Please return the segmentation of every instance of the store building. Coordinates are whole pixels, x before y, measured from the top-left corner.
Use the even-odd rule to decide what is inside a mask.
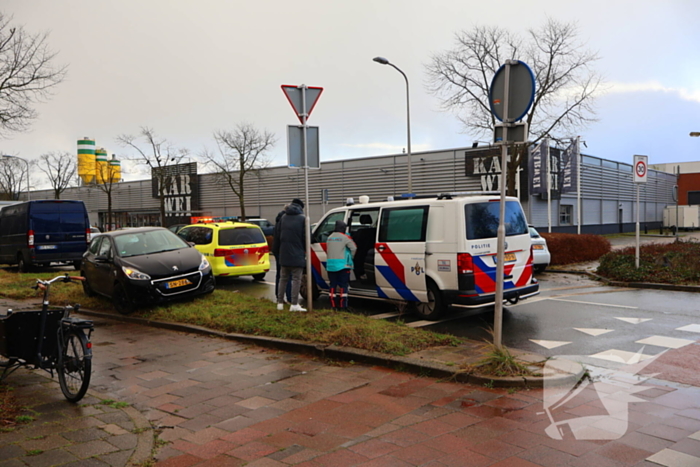
[[[245,191],[247,217],[273,218],[293,198],[303,198],[312,222],[318,221],[326,210],[344,204],[347,199],[367,195],[375,201],[407,192],[407,154],[381,156],[322,162],[321,169],[309,169],[309,200],[305,199],[304,171],[283,166],[269,168],[248,176]],[[580,179],[581,233],[634,232],[636,215],[636,187],[633,181],[632,165],[585,155],[580,157]],[[452,192],[497,191],[500,183],[500,147],[477,147],[415,153],[411,157],[413,193],[423,195]],[[169,167],[169,179],[165,202],[166,224],[187,223],[193,217],[227,217],[240,215],[239,201],[228,185],[215,174],[198,174],[196,162]],[[551,231],[576,233],[579,207],[578,191],[561,190],[558,180],[564,178],[564,169],[553,171],[554,187],[549,204],[546,193],[531,194],[530,171],[526,164],[519,172],[516,188],[530,223],[544,231],[548,229],[548,203],[551,209]],[[160,224],[159,213],[158,184],[155,177],[151,180],[121,182],[114,185],[112,192],[113,228]],[[648,230],[661,227],[664,206],[673,204],[673,188],[677,177],[663,171],[649,170],[648,182],[640,186],[640,220]],[[104,229],[107,220],[107,194],[98,188],[89,185],[66,189],[61,198],[84,200],[92,223]],[[32,199],[46,199],[54,197],[51,189],[31,193]],[[559,157],[559,151],[552,149],[553,158]]]

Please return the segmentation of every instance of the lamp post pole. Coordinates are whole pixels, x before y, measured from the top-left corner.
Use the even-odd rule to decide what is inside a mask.
[[[26,164],[27,168],[27,200],[31,200],[30,191],[30,182],[29,173],[30,169],[29,162],[25,159],[21,158],[17,156],[7,155],[2,155],[2,158],[6,158],[7,159],[11,158],[20,160],[24,162]]]
[[[409,82],[406,74],[399,68],[390,62],[386,58],[380,57],[375,57],[372,61],[385,65],[389,65],[398,71],[404,77],[406,85],[406,96],[407,118],[407,163],[408,185],[408,193],[409,195],[413,194],[412,185],[411,158],[411,142],[410,119],[410,109],[409,86]]]

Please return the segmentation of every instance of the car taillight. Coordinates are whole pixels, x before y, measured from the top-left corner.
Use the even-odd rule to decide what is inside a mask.
[[[268,245],[264,245],[266,246],[260,248],[261,255],[262,254],[268,254],[269,252],[269,247]]]
[[[458,274],[472,274],[474,271],[473,260],[470,254],[466,253],[457,253],[457,260]]]
[[[86,230],[86,242],[89,243],[90,243],[91,239],[91,230],[92,229],[88,228]]]
[[[231,250],[227,249],[215,249],[214,252],[214,256],[217,257],[224,257],[231,254]]]
[[[29,229],[27,239],[28,247],[30,248],[34,248],[34,231]]]

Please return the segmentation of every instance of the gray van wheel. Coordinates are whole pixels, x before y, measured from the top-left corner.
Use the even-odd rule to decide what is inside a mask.
[[[127,315],[133,313],[136,309],[132,302],[129,298],[122,284],[116,284],[114,288],[113,295],[112,299],[115,307],[116,311],[123,315]]]
[[[24,273],[30,272],[29,271],[29,266],[26,262],[22,254],[18,255],[18,268],[19,272]]]
[[[427,293],[428,303],[415,303],[414,312],[423,319],[430,320],[436,320],[442,315],[445,310],[442,295],[435,283],[428,279],[427,284]]]

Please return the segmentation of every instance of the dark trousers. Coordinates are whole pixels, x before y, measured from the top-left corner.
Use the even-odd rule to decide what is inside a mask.
[[[332,308],[337,309],[348,309],[348,293],[350,274],[350,269],[345,269],[340,271],[334,272],[328,271],[328,274],[330,282],[330,290],[329,295]]]

